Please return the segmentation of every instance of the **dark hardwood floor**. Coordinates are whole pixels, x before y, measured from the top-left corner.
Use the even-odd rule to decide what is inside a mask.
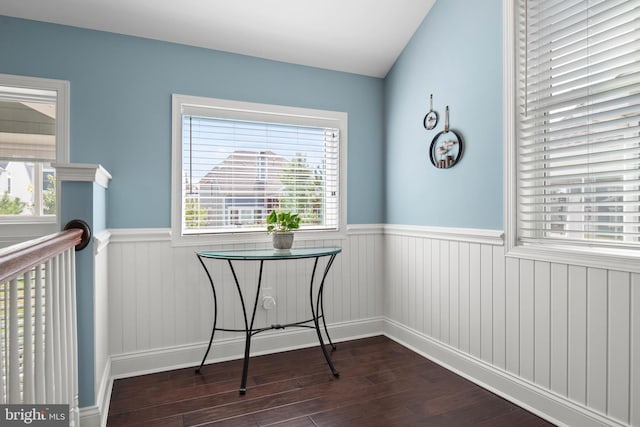
[[[318,347],[251,358],[246,396],[238,394],[242,365],[242,360],[206,365],[200,375],[190,368],[118,380],[114,383],[108,419],[109,427],[142,425],[157,426],[189,426],[212,425],[237,426],[395,426],[547,426],[551,424],[382,336],[339,343],[332,357],[341,378],[333,377]]]

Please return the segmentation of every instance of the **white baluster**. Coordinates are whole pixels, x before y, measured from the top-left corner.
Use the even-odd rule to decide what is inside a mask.
[[[8,313],[8,293],[9,283],[7,282],[1,284],[2,294],[2,300],[3,314],[0,320],[0,331],[4,332],[0,338],[0,403],[7,404],[7,395],[6,378],[8,362],[7,343]]]
[[[54,349],[55,331],[53,327],[54,310],[53,309],[53,291],[55,278],[57,277],[57,264],[53,258],[46,263],[45,280],[45,383],[46,387],[45,400],[48,403],[55,403],[55,370]]]
[[[43,275],[43,266],[37,266],[35,272],[35,300],[34,298],[35,312],[34,339],[35,367],[35,404],[42,404],[47,403],[45,397],[45,368],[44,325],[43,321],[44,311],[44,291],[45,281]],[[45,275],[47,274],[45,270]]]
[[[59,383],[59,393],[60,403],[67,403],[69,374],[67,367],[69,356],[67,352],[67,334],[66,313],[68,309],[66,306],[66,285],[68,274],[68,261],[69,263],[68,251],[60,254],[61,261],[60,276],[60,280],[58,284],[58,296],[57,300],[59,311],[59,315],[60,347],[57,355],[60,359],[60,375],[61,379]]]
[[[9,327],[9,362],[7,367],[9,376],[8,387],[8,403],[21,403],[20,378],[19,338],[18,321],[18,279],[14,279],[10,283]]]
[[[61,254],[54,258],[54,266],[55,274],[53,280],[51,297],[53,312],[52,330],[53,334],[54,386],[54,394],[52,402],[58,404],[63,403],[63,397],[60,391],[61,384],[63,380],[61,373],[62,373],[60,354],[61,354],[61,339],[60,335],[61,331],[60,312],[59,299],[60,301],[59,293],[60,285],[63,267]]]
[[[23,388],[22,401],[26,403],[35,403],[34,363],[33,338],[33,329],[32,324],[33,320],[32,303],[32,284],[33,276],[32,271],[27,271],[24,276],[23,289],[23,331],[22,335],[23,341],[22,353],[23,361]]]
[[[76,276],[75,271],[76,259],[75,248],[69,249],[70,259],[70,272],[67,283],[68,289],[68,305],[70,308],[68,311],[68,320],[70,340],[69,351],[71,356],[69,358],[71,384],[69,396],[69,401],[71,414],[70,427],[79,425],[78,383],[77,356],[77,317],[76,294]]]

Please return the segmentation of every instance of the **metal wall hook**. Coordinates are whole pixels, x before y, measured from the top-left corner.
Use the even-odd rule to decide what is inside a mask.
[[[444,133],[448,133],[450,128],[449,127],[449,108],[450,107],[446,106],[445,111],[445,118],[444,129]]]

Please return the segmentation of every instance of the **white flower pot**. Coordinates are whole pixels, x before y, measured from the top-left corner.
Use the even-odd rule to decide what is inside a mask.
[[[272,238],[273,248],[277,250],[287,250],[291,249],[293,243],[294,237],[294,232],[272,232]]]

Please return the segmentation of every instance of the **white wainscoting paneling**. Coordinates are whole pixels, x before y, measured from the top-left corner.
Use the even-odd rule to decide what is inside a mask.
[[[496,232],[488,232],[485,238],[479,230],[464,240],[464,231],[453,230],[449,239],[445,230],[421,227],[385,226],[385,315],[388,319],[387,334],[530,409],[560,423],[570,425],[640,425],[640,274],[629,272],[527,259],[505,257],[504,248]]]
[[[383,333],[503,396],[559,424],[589,426],[640,426],[640,273],[532,259],[506,257],[501,232],[387,225],[350,227],[346,240],[301,241],[302,246],[340,245],[343,249],[329,274],[325,296],[325,308],[332,337],[337,340]],[[121,377],[198,363],[208,339],[212,319],[210,286],[194,252],[206,248],[172,247],[168,229],[150,230],[111,230],[109,249],[109,341],[112,377]],[[271,286],[277,301],[276,311],[258,310],[258,323],[285,323],[309,314],[306,284],[311,267],[302,262],[279,262],[265,265],[264,286]],[[223,263],[212,268],[220,303],[219,321],[232,328],[241,326],[236,293],[228,267]],[[256,337],[255,354],[313,345],[313,335],[301,330],[274,331]],[[240,357],[244,343],[235,333],[219,333],[209,361]],[[250,292],[257,278],[257,267],[244,263],[237,272],[244,290]],[[232,247],[257,247],[255,243]]]
[[[113,375],[119,377],[199,363],[210,336],[213,317],[213,299],[210,284],[195,252],[207,247],[172,246],[169,229],[149,230],[111,230],[109,249],[109,310],[110,328],[109,341]],[[337,256],[325,283],[324,305],[326,318],[333,338],[339,340],[355,336],[381,333],[380,316],[382,312],[383,258],[383,231],[381,226],[350,227],[345,240],[299,241],[295,246],[341,246],[343,251]],[[258,306],[256,325],[283,324],[310,318],[309,293],[308,285],[314,260],[267,261],[264,266],[262,288],[270,288],[276,300],[276,309],[267,311]],[[216,287],[218,302],[218,327],[242,329],[244,324],[236,288],[227,261],[206,260]],[[269,339],[256,339],[255,352],[271,352],[315,343],[312,335],[296,334],[287,330],[270,333]],[[213,349],[209,356],[210,361],[241,357],[243,345],[242,335],[230,332],[216,332]],[[253,300],[258,276],[258,261],[233,261],[246,300]],[[224,246],[226,248],[268,247],[270,243],[266,235],[263,243]],[[319,266],[323,267],[328,259],[324,257]]]

